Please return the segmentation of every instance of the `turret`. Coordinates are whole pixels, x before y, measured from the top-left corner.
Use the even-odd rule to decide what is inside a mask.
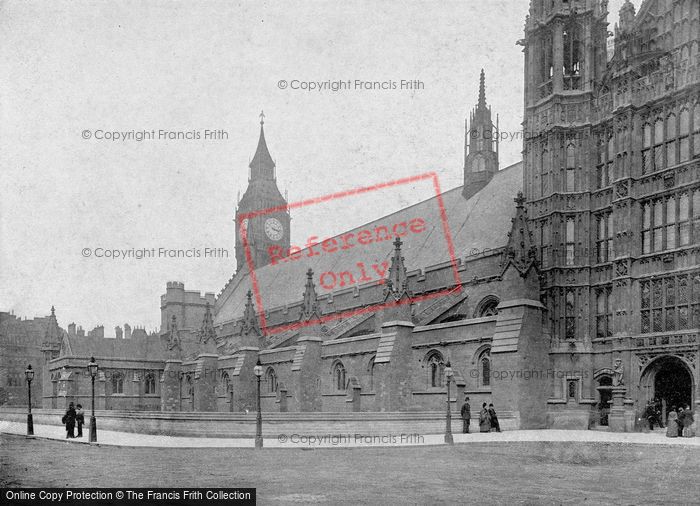
[[[469,122],[465,121],[464,177],[463,196],[468,199],[475,194],[487,184],[498,170],[498,126],[494,124],[492,120],[491,109],[486,102],[484,69],[480,73],[479,95],[477,104],[470,114]]]

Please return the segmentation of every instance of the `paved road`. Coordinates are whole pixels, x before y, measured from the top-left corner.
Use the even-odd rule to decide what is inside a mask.
[[[587,442],[693,446],[700,447],[700,438],[667,438],[664,431],[658,430],[651,433],[619,433],[596,431],[548,430],[521,430],[493,433],[454,434],[454,443],[527,442]],[[289,434],[281,434],[276,438],[265,438],[264,447],[275,448],[332,448],[418,446],[444,444],[444,436],[440,434],[387,434],[380,437],[375,437],[351,433],[326,433],[313,436]],[[231,448],[235,447],[248,448],[254,447],[254,440],[250,438],[212,438],[178,437],[110,431],[100,431],[98,419],[98,444],[103,445],[140,447],[191,448]],[[65,440],[65,432],[62,426],[46,425],[34,425],[35,437],[52,439]],[[22,435],[27,433],[25,423],[0,421],[0,433]],[[74,443],[88,443],[88,430],[84,427],[84,438],[67,441]]]

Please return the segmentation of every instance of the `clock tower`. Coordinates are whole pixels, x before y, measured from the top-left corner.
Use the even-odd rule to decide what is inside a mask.
[[[243,239],[243,233],[245,233],[253,265],[257,269],[270,263],[269,248],[279,247],[286,251],[290,248],[290,216],[287,206],[287,202],[278,189],[276,181],[275,164],[267,148],[264,132],[264,114],[261,113],[259,140],[255,154],[249,165],[248,187],[239,202],[236,212],[236,238],[235,247],[237,266],[237,271],[247,265],[246,250]],[[245,219],[246,214],[270,209],[276,210]]]

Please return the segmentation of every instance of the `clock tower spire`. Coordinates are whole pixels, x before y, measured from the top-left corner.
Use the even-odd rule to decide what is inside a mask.
[[[264,124],[265,114],[260,112],[260,130],[258,144],[254,155],[249,165],[248,187],[239,202],[236,212],[236,235],[235,250],[238,271],[247,265],[246,246],[243,239],[244,234],[252,262],[252,267],[257,269],[270,263],[270,251],[288,251],[290,244],[290,218],[286,200],[279,191],[276,181],[276,165],[271,156],[265,139]],[[250,213],[262,212],[251,217]]]

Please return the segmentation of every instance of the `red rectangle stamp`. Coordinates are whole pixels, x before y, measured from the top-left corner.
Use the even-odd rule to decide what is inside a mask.
[[[437,174],[431,172],[325,195],[238,215],[238,227],[245,251],[245,258],[259,315],[261,331],[268,335],[333,321],[409,303],[415,303],[444,296],[461,289],[457,260]],[[347,208],[355,197],[367,205],[367,197],[375,193],[380,200],[385,192],[403,185],[416,185],[422,183],[430,187],[431,197],[399,211],[337,235],[309,234],[303,242],[295,243],[285,234],[283,224],[273,216],[312,206],[328,206],[341,201]],[[453,279],[442,283],[443,289],[411,292],[411,296],[397,299],[386,297],[369,301],[363,298],[351,307],[335,307],[331,309],[319,309],[312,317],[290,322],[269,322],[265,311],[297,300],[301,297],[289,297],[290,293],[301,293],[304,273],[313,284],[319,299],[330,300],[336,295],[353,291],[356,295],[366,287],[391,284],[392,265],[395,261],[403,264],[393,269],[421,270],[432,265],[449,263],[449,271]],[[257,238],[247,233],[253,220],[262,220],[268,241],[262,249]]]

